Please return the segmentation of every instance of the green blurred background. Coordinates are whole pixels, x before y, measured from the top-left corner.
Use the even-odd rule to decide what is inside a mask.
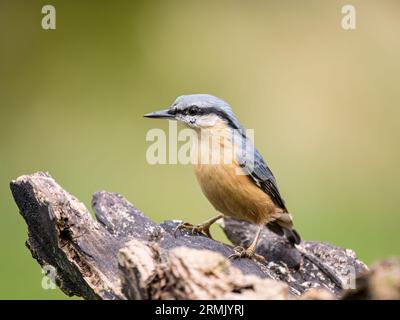
[[[1,0],[0,8],[0,298],[67,298],[60,290],[43,290],[41,286],[41,270],[24,245],[28,231],[11,197],[9,182],[20,175],[40,170],[47,171],[64,187],[89,206],[92,192],[102,189],[121,193],[156,221],[174,218],[198,223],[215,213],[202,194],[189,165],[150,165],[146,163],[145,152],[150,143],[145,141],[146,132],[153,127],[168,128],[167,122],[144,119],[142,114],[167,106],[179,95],[187,93],[212,93],[230,102],[244,126],[255,129],[255,143],[271,167],[303,238],[326,241],[355,250],[360,258],[368,264],[380,258],[400,254],[399,211],[397,202],[399,198],[400,126],[400,2],[396,0],[363,1],[182,1],[9,1]],[[347,32],[341,28],[341,7],[350,2],[357,9],[357,30]],[[57,30],[47,32],[41,28],[41,9],[44,4],[53,4],[57,11]],[[224,239],[217,226],[212,228],[220,240]]]

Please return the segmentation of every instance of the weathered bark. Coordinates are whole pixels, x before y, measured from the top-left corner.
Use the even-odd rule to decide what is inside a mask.
[[[158,225],[118,194],[102,191],[94,194],[92,204],[97,219],[92,218],[84,205],[58,185],[50,175],[40,172],[30,175],[22,176],[11,182],[11,190],[18,207],[28,226],[28,236],[27,245],[33,256],[42,266],[51,265],[57,270],[56,282],[66,294],[80,296],[86,299],[241,299],[283,299],[294,298],[308,291],[302,298],[334,298],[342,295],[344,285],[367,270],[366,266],[356,258],[353,251],[318,242],[303,241],[298,249],[291,246],[282,238],[265,229],[257,252],[265,257],[267,262],[263,263],[249,259],[231,260],[226,259],[232,252],[232,246],[198,235],[183,231],[174,237],[173,233],[179,221],[167,221]],[[234,245],[247,245],[254,234],[254,227],[243,221],[225,219],[219,223]]]

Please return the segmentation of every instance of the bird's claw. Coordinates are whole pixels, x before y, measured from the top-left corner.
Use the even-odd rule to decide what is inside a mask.
[[[213,239],[210,232],[210,226],[206,224],[201,224],[195,225],[185,222],[181,223],[176,227],[176,228],[174,232],[174,237],[176,237],[176,235],[177,231],[183,229],[187,229],[191,231],[192,235],[193,235],[196,233],[204,235],[212,239]]]
[[[256,253],[255,254],[255,250],[250,248],[245,249],[245,248],[241,246],[238,246],[233,249],[234,251],[234,253],[229,256],[228,259],[234,259],[247,258],[254,259],[260,262],[264,262],[266,261],[264,257]]]

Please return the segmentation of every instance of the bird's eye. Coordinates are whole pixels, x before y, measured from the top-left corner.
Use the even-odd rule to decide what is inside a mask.
[[[193,107],[190,107],[188,111],[189,115],[193,116],[198,114],[199,110],[200,109],[196,106],[191,106]]]

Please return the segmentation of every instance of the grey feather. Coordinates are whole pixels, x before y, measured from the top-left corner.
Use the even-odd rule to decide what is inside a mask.
[[[286,211],[285,203],[281,196],[274,176],[272,172],[261,155],[250,140],[245,134],[244,129],[241,129],[242,133],[240,134],[241,140],[241,147],[237,152],[237,160],[241,166],[245,171],[253,180],[259,188],[260,188],[271,197],[272,201],[280,208]]]

